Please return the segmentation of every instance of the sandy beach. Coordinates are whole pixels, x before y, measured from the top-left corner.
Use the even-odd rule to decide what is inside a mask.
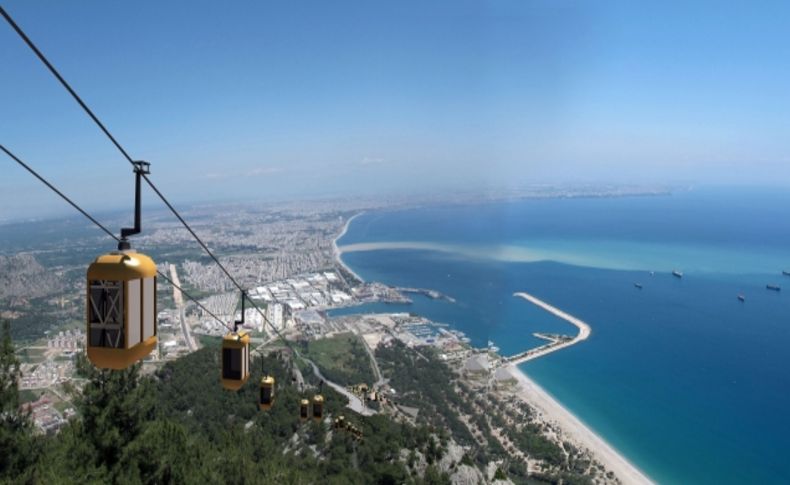
[[[619,480],[626,484],[633,484],[654,483],[635,466],[621,455],[601,437],[596,434],[541,387],[515,366],[507,366],[508,370],[518,381],[521,388],[518,392],[519,396],[537,410],[545,421],[557,424],[564,434],[563,438],[575,443],[579,447],[588,449],[606,469],[612,471]]]
[[[521,387],[519,396],[539,411],[545,421],[557,424],[567,439],[588,450],[605,466],[607,470],[612,471],[624,484],[641,484],[652,483],[644,474],[583,423],[523,372],[514,363],[505,367],[518,381]],[[570,341],[553,347],[543,352],[535,352],[527,358],[517,360],[517,362],[523,362],[575,344],[587,339],[591,333],[591,327],[585,322],[525,292],[518,292],[513,295],[522,298],[577,327],[578,335]]]
[[[582,422],[516,366],[510,365],[505,368],[517,379],[521,388],[518,392],[519,396],[538,411],[546,422],[554,423],[562,430],[563,438],[575,443],[579,447],[589,450],[594,456],[608,471],[612,471],[623,484],[649,484],[653,483],[647,476],[621,455],[611,446]]]
[[[363,211],[352,216],[346,221],[340,233],[334,238],[332,243],[333,247],[333,251],[334,257],[338,264],[342,267],[349,273],[361,282],[365,281],[347,265],[343,262],[341,257],[342,251],[339,247],[337,243],[347,232],[349,228],[351,222],[357,217],[365,213]]]

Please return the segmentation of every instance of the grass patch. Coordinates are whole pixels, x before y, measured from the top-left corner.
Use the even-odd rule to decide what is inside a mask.
[[[356,335],[349,333],[343,333],[330,338],[326,338],[308,342],[305,355],[312,360],[320,369],[323,375],[328,379],[342,385],[350,385],[362,383],[373,384],[374,376],[369,356],[364,348],[364,344]]]
[[[201,348],[208,348],[217,349],[221,347],[222,337],[205,335],[201,334],[193,334],[193,338],[196,338]]]
[[[46,360],[45,355],[46,350],[42,349],[29,349],[25,348],[18,351],[17,356],[22,363],[36,364],[40,363]]]
[[[63,414],[66,409],[71,407],[73,408],[74,407],[71,402],[67,401],[58,401],[53,404],[53,406],[59,413]]]
[[[20,390],[19,393],[20,403],[32,402],[37,400],[45,392],[42,390],[36,390],[26,389],[24,390]]]

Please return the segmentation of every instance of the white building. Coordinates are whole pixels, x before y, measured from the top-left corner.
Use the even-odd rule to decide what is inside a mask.
[[[264,326],[264,321],[261,315],[256,308],[246,308],[245,311],[245,322],[244,327],[258,331],[262,331]],[[237,311],[235,317],[238,321],[241,317],[240,311]]]
[[[267,306],[266,314],[267,318],[272,325],[278,330],[284,330],[285,326],[284,309],[282,304],[278,303],[274,303]]]

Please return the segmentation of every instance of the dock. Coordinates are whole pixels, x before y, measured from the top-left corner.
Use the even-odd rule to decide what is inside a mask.
[[[550,336],[556,339],[545,345],[525,351],[520,353],[503,359],[503,365],[511,364],[516,365],[529,361],[575,344],[587,339],[591,333],[591,327],[585,322],[535,297],[524,292],[518,292],[513,295],[522,298],[550,313],[570,323],[578,328],[577,336],[566,339],[555,338],[558,336]],[[552,340],[546,335],[541,335],[541,337],[547,340]]]
[[[442,300],[447,301],[451,303],[455,303],[457,301],[455,299],[449,296],[435,290],[427,289],[423,288],[403,287],[395,287],[394,289],[402,293],[420,294],[434,300]]]

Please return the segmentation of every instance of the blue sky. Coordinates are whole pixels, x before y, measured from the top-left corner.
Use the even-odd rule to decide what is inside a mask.
[[[174,201],[259,200],[351,194],[402,193],[514,186],[535,183],[643,183],[790,184],[790,39],[788,3],[761,2],[753,8],[742,2],[473,1],[433,2],[129,2],[9,0],[2,3],[135,158],[151,161],[153,178]],[[131,169],[4,22],[0,27],[0,141],[90,209],[125,207],[131,199]],[[67,212],[63,204],[7,159],[0,178],[0,219]]]

